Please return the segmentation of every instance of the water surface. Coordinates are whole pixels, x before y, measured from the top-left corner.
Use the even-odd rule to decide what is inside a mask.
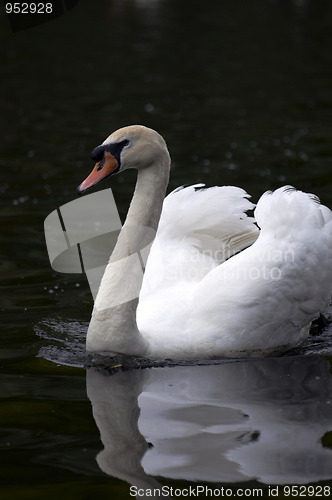
[[[89,371],[86,383],[84,339],[93,301],[84,275],[61,275],[51,270],[44,242],[43,221],[51,211],[75,198],[76,188],[92,168],[90,153],[113,129],[138,122],[157,129],[167,139],[173,162],[169,191],[179,185],[193,183],[241,185],[257,200],[262,192],[287,183],[316,194],[332,208],[332,93],[332,2],[328,0],[205,0],[101,0],[97,2],[80,1],[76,8],[56,20],[25,31],[13,33],[2,11],[0,16],[1,32],[0,210],[1,216],[1,425],[1,499],[88,498],[128,498],[133,470],[120,468],[122,462],[110,452],[112,429],[123,436],[123,427],[116,428],[117,415],[128,416],[128,429],[121,441],[124,462],[140,464],[139,480],[171,485],[208,484],[268,488],[268,484],[332,484],[331,451],[331,337],[329,331],[310,339],[306,345],[279,359],[236,362],[211,366],[169,367],[112,373]],[[123,219],[136,181],[132,172],[112,178],[112,190]],[[132,432],[136,446],[128,448],[125,436]],[[95,413],[105,400],[104,412]]]

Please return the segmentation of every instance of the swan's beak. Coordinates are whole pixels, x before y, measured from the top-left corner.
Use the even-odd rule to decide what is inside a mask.
[[[94,186],[102,180],[116,172],[118,168],[118,163],[115,157],[109,152],[105,152],[104,157],[101,161],[96,163],[94,168],[90,174],[80,185],[77,189],[77,194],[80,195],[85,191],[90,188]]]

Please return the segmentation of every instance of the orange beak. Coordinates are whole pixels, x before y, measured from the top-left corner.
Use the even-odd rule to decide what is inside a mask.
[[[80,195],[85,191],[90,188],[94,186],[101,181],[115,172],[118,166],[118,163],[114,156],[110,153],[105,151],[103,160],[96,163],[94,168],[90,174],[80,185],[77,189],[77,193]]]

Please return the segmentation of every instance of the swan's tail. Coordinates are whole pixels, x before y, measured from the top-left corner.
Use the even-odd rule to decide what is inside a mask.
[[[288,272],[294,272],[293,281],[293,287],[297,289],[295,294],[293,288],[291,293],[301,303],[301,307],[311,311],[322,312],[320,305],[325,304],[324,308],[332,297],[332,213],[330,209],[320,203],[319,199],[314,195],[298,191],[290,186],[285,186],[273,192],[267,192],[262,195],[255,210],[255,218],[261,229],[261,238],[272,238],[277,246],[276,240],[286,243],[286,248],[295,254]]]
[[[278,189],[273,192],[269,191],[263,194],[257,204],[254,214],[258,226],[265,231],[273,230],[276,236],[281,236],[285,234],[289,234],[293,231],[297,233],[302,229],[322,229],[329,226],[328,232],[332,234],[332,212],[325,206],[320,204],[319,198],[314,195],[302,192],[297,190],[291,186],[285,186]]]

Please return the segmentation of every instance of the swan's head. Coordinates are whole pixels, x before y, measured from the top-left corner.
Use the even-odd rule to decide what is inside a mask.
[[[94,168],[90,174],[80,185],[77,190],[79,195],[111,175],[130,168],[135,168],[139,170],[147,168],[157,164],[166,170],[168,175],[170,163],[170,159],[166,144],[162,136],[152,129],[139,125],[134,125],[119,129],[113,133],[100,145],[95,148],[92,153],[92,160],[96,162]]]

